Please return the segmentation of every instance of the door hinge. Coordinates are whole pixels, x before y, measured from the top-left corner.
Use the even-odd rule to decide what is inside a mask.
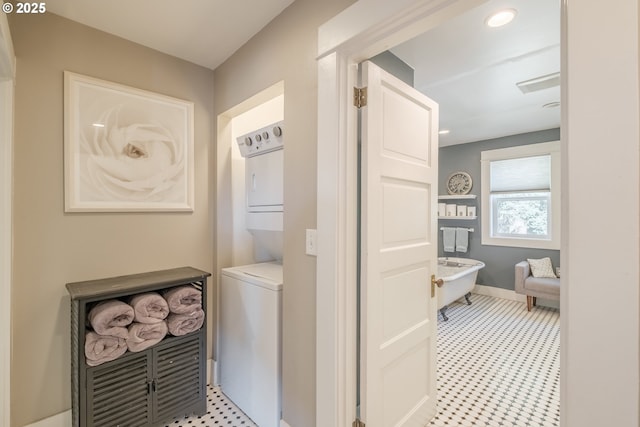
[[[366,87],[362,88],[358,88],[354,87],[354,106],[358,108],[358,109],[363,107],[367,105],[367,89]],[[358,427],[360,426],[355,426]]]
[[[352,427],[366,427],[365,423],[363,422],[358,418],[355,418],[357,419],[353,422]]]

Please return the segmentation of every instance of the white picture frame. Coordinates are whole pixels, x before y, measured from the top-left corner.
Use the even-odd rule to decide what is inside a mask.
[[[167,96],[65,71],[64,76],[64,158],[65,180],[65,212],[194,211],[194,103]]]

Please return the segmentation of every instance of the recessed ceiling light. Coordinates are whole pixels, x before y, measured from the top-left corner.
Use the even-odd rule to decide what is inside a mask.
[[[446,129],[443,129],[438,132],[441,135],[445,135],[450,133],[450,130]]]
[[[494,13],[487,18],[485,22],[487,26],[494,28],[502,26],[507,24],[511,22],[515,17],[518,12],[514,9],[505,9]]]
[[[104,128],[105,126],[104,124],[100,123],[93,123],[92,126],[100,128]]]

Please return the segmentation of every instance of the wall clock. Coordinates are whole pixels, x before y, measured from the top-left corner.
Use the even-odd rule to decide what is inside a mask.
[[[446,185],[447,186],[447,190],[450,195],[465,195],[469,193],[472,187],[472,180],[471,176],[467,173],[462,171],[458,171],[453,173],[448,177]]]

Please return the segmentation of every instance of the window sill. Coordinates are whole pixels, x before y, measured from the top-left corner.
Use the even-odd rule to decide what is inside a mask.
[[[514,247],[534,249],[560,250],[560,242],[552,240],[523,239],[517,238],[503,238],[483,237],[481,243],[482,245],[493,246]]]

